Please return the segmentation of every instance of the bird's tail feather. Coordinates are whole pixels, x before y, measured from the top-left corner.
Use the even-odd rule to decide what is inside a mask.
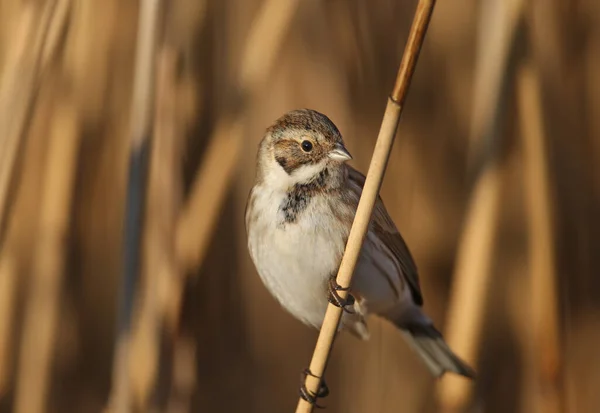
[[[453,352],[445,342],[440,332],[432,325],[418,325],[416,326],[402,326],[401,329],[409,344],[420,356],[435,377],[439,377],[448,371],[470,378],[475,378],[475,371],[457,356]]]

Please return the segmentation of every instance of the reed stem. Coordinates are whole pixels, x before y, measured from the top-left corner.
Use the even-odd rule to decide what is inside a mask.
[[[129,413],[132,407],[130,382],[131,378],[130,362],[131,330],[135,291],[140,271],[141,253],[141,245],[146,187],[146,179],[148,171],[150,140],[154,91],[156,44],[161,4],[161,0],[145,0],[140,3],[137,44],[130,129],[131,149],[129,161],[129,172],[127,190],[124,245],[123,279],[122,279],[117,337],[113,365],[113,385],[109,409],[117,413]]]
[[[52,381],[51,377],[55,346],[60,319],[60,308],[62,287],[68,249],[67,237],[70,224],[71,206],[74,192],[78,150],[80,139],[77,111],[71,101],[58,102],[54,112],[50,135],[40,221],[37,236],[39,240],[35,250],[31,287],[26,304],[16,389],[15,405],[14,412],[19,413],[41,413],[46,411],[46,403],[51,387]]]
[[[556,276],[554,244],[555,240],[551,182],[546,145],[546,136],[543,119],[539,74],[534,62],[527,58],[522,64],[517,77],[517,94],[520,116],[520,125],[523,145],[528,223],[529,259],[531,310],[532,314],[530,334],[532,365],[534,373],[535,399],[536,410],[540,412],[557,413],[564,411],[564,402],[562,388],[562,373],[559,310],[559,295]]]
[[[373,209],[383,178],[408,90],[416,64],[434,8],[435,0],[420,0],[418,5],[392,93],[388,101],[361,197],[358,206],[356,214],[337,276],[337,283],[344,288],[351,285],[352,277],[371,217]],[[329,303],[309,368],[313,376],[307,374],[306,387],[309,393],[316,395],[328,361],[332,346],[342,315],[342,308]],[[300,397],[295,413],[312,412],[314,405]],[[339,295],[345,300],[347,292],[342,290]]]

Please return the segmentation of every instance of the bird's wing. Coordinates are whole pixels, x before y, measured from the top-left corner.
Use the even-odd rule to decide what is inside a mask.
[[[412,256],[406,244],[387,211],[379,194],[373,210],[371,228],[375,234],[390,251],[392,253],[399,265],[401,274],[399,276],[406,280],[411,292],[414,302],[418,305],[422,305],[423,302],[416,265]],[[365,176],[348,165],[349,177],[350,181],[358,186],[362,192],[365,181]]]

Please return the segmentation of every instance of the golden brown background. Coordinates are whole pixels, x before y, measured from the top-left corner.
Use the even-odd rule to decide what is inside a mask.
[[[337,124],[359,169],[366,172],[385,106],[405,44],[417,0],[169,0],[0,0],[0,412],[291,412],[295,408],[301,370],[308,365],[317,334],[285,313],[262,286],[247,253],[243,218],[246,196],[253,182],[255,150],[265,128],[287,110],[306,106],[324,112]],[[593,0],[448,0],[438,2],[414,76],[382,190],[383,200],[418,261],[426,309],[457,352],[476,366],[479,376],[474,386],[450,376],[437,385],[397,331],[373,317],[370,322],[372,338],[367,344],[343,333],[337,340],[326,376],[332,394],[322,402],[329,412],[555,412],[590,413],[600,411],[600,168],[600,3]],[[123,276],[123,242],[130,147],[144,141],[151,146],[140,283],[136,291],[128,357],[114,361],[120,283]],[[139,12],[147,3],[157,3],[156,28],[138,38],[138,23],[153,16]],[[154,52],[147,65],[135,66],[136,52],[146,45]],[[149,93],[133,99],[135,88]],[[133,410],[121,409],[127,397]]]

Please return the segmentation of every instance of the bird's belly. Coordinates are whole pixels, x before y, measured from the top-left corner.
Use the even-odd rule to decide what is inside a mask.
[[[262,281],[274,297],[294,316],[305,323],[320,328],[327,305],[327,279],[337,271],[345,241],[323,228],[307,227],[307,222],[282,225],[263,226],[260,237],[251,231],[249,239],[250,251]]]

